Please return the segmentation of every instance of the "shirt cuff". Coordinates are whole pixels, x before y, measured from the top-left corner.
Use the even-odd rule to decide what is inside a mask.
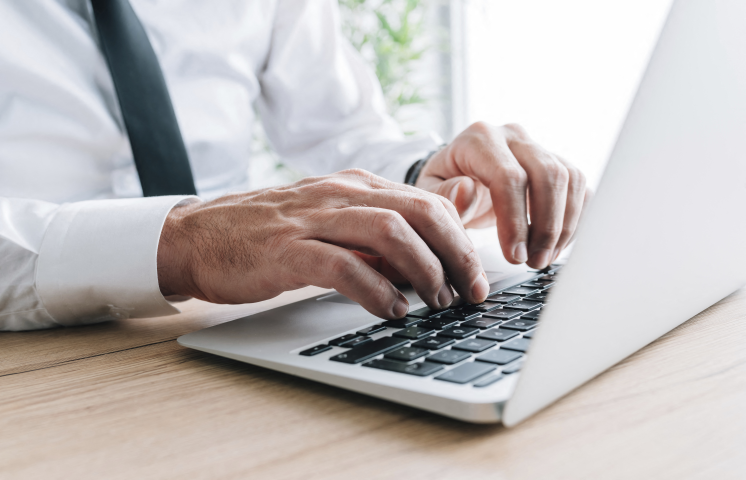
[[[36,282],[37,291],[47,311],[56,322],[63,325],[86,324],[133,317],[154,317],[180,313],[160,293],[157,272],[157,252],[161,231],[168,213],[178,204],[198,201],[198,197],[164,196],[157,197],[84,201],[63,205],[53,219],[43,239],[37,263]]]

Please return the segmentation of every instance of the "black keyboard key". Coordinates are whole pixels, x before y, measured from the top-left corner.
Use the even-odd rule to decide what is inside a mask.
[[[458,309],[467,303],[466,301],[459,296],[456,296],[452,302],[449,308],[451,310],[456,310]]]
[[[521,318],[507,322],[501,325],[500,328],[504,328],[509,329],[520,331],[527,331],[534,328],[537,324],[537,321],[531,320],[525,320]]]
[[[460,321],[464,321],[479,317],[480,316],[480,312],[471,311],[467,310],[460,310],[448,312],[441,317],[442,318],[459,320]]]
[[[476,336],[479,338],[496,341],[500,342],[505,341],[518,336],[518,332],[511,330],[504,330],[500,328],[496,328],[482,332]]]
[[[406,362],[419,358],[431,352],[428,349],[412,347],[403,347],[391,351],[385,354],[385,358]]]
[[[405,339],[390,337],[384,337],[371,341],[366,344],[337,355],[330,358],[330,360],[346,363],[355,364],[360,363],[399,347],[406,345],[409,342]]]
[[[534,330],[527,332],[522,335],[523,339],[524,338],[532,339],[534,334],[535,330]]]
[[[470,362],[461,365],[450,370],[434,378],[441,380],[461,384],[467,383],[495,370],[496,367],[485,363],[475,362]]]
[[[533,294],[538,292],[538,290],[534,288],[520,287],[514,287],[503,291],[502,294],[510,294],[524,296]]]
[[[493,319],[483,317],[470,320],[461,324],[461,326],[468,327],[473,327],[481,329],[485,329],[490,328],[500,323],[500,320]]]
[[[525,301],[540,302],[540,303],[544,303],[549,295],[550,294],[543,292],[531,295],[524,298]]]
[[[429,337],[418,341],[412,344],[413,347],[426,348],[432,350],[438,350],[456,342],[453,339],[444,337]]]
[[[541,309],[537,309],[539,310],[534,310],[523,314],[520,318],[522,319],[531,320],[538,320],[541,312]]]
[[[378,325],[371,326],[356,332],[359,335],[369,335],[380,332],[381,331],[383,331],[387,328],[382,324],[376,324]]]
[[[496,345],[495,341],[486,340],[476,338],[478,339],[469,339],[458,343],[451,348],[455,349],[464,350],[472,352],[477,353],[481,352]]]
[[[521,287],[536,289],[539,289],[544,288],[543,284],[533,281],[535,282],[528,282],[521,285]]]
[[[485,318],[489,318],[503,320],[508,320],[519,316],[523,313],[522,311],[503,308],[504,309],[497,310],[487,313],[482,316]]]
[[[313,356],[322,353],[331,349],[332,347],[328,345],[324,344],[325,345],[318,345],[303,351],[299,353],[300,355],[307,356]]]
[[[555,285],[555,282],[551,281],[540,281],[537,283],[541,283],[544,290],[545,291],[549,289],[551,287]]]
[[[501,294],[496,294],[489,297],[484,302],[494,302],[503,304],[510,303],[517,300],[520,300],[521,297],[517,295],[510,295],[499,293]]]
[[[529,311],[534,310],[543,306],[544,305],[538,302],[528,301],[519,301],[508,304],[506,308],[524,311]]]
[[[369,337],[365,336],[359,336],[355,338],[344,343],[338,346],[346,348],[356,348],[361,345],[365,344],[373,340]]]
[[[467,304],[463,306],[464,310],[476,312],[482,312],[482,313],[491,311],[500,308],[500,304],[491,303],[482,303],[480,304]]]
[[[557,277],[554,275],[545,275],[537,279],[540,281],[555,282]]]
[[[422,318],[408,317],[401,318],[403,319],[390,320],[383,323],[384,327],[397,328],[406,328],[410,326],[414,325],[422,321]]]
[[[419,376],[427,376],[435,373],[443,369],[443,365],[429,362],[423,362],[408,364],[386,359],[380,359],[378,360],[374,360],[363,365],[367,367],[376,368],[401,373]]]
[[[410,339],[411,340],[416,340],[427,336],[434,332],[432,329],[422,328],[418,326],[413,326],[402,330],[396,331],[393,335],[397,337]]]
[[[431,361],[450,365],[458,363],[471,357],[470,353],[464,351],[454,350],[444,350],[427,357],[427,361]]]
[[[449,309],[433,309],[429,307],[425,307],[414,311],[408,312],[407,316],[420,318],[425,319],[433,317],[439,315],[448,310]]]
[[[446,329],[438,333],[438,336],[440,336],[458,339],[462,339],[472,335],[480,331],[479,329],[471,327],[462,327],[458,326]]]
[[[522,357],[520,353],[512,351],[500,349],[492,350],[476,358],[477,361],[492,363],[500,365],[504,365],[514,361]]]
[[[509,350],[513,350],[525,353],[528,349],[530,344],[530,339],[522,338],[518,338],[505,343],[501,345],[501,349],[502,348]]]
[[[503,378],[503,374],[496,374],[490,375],[479,380],[472,385],[479,388],[486,387],[495,383]]]
[[[348,334],[341,337],[339,337],[330,341],[328,345],[338,346],[342,346],[342,345],[351,341],[359,337],[358,335],[353,333],[354,334]]]
[[[441,330],[458,324],[458,320],[440,317],[437,317],[422,322],[416,325],[422,328],[426,328],[434,330]]]
[[[518,361],[511,364],[509,365],[502,370],[503,375],[504,374],[512,374],[518,372],[522,368],[523,362],[524,361]]]

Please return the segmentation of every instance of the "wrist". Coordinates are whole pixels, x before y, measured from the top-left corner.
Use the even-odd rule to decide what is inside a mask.
[[[431,151],[423,158],[414,163],[407,172],[404,183],[408,185],[417,186],[417,181],[425,167],[431,158],[440,152],[445,148],[446,144],[442,144],[436,149]]]
[[[167,216],[162,229],[157,252],[157,271],[160,290],[163,296],[195,296],[193,292],[191,246],[189,242],[188,225],[187,219],[191,213],[195,211],[202,202],[196,202],[179,206],[173,208]]]

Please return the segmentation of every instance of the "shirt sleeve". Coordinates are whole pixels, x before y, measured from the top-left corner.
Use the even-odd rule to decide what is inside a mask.
[[[280,0],[277,7],[269,56],[260,78],[262,94],[257,103],[269,140],[285,162],[312,174],[326,174],[352,167],[362,168],[393,181],[402,182],[410,165],[443,142],[434,134],[406,138],[397,124],[385,111],[385,105],[380,85],[373,72],[341,33],[338,6],[336,0]]]
[[[42,201],[0,197],[0,330],[30,330],[62,325],[85,324],[132,317],[149,317],[169,315],[180,312],[160,294],[157,275],[157,248],[165,218],[173,207],[182,202],[197,201],[196,197],[171,196],[114,200],[95,200],[59,205]]]

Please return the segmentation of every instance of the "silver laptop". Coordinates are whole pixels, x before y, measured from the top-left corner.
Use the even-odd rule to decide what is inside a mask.
[[[338,294],[324,295],[182,336],[178,341],[185,346],[471,422],[502,422],[509,426],[518,423],[734,291],[746,284],[746,2],[739,0],[679,0],[674,3],[595,196],[582,221],[572,254],[564,267],[494,279],[489,299],[481,305],[456,305],[447,311],[433,311],[413,296],[410,314],[403,320],[384,322]]]

